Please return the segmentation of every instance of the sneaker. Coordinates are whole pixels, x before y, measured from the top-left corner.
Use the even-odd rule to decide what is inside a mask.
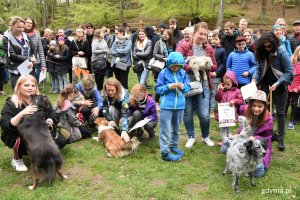
[[[202,142],[206,144],[211,147],[212,146],[214,146],[214,142],[208,137],[207,137],[203,139],[202,137]]]
[[[174,162],[178,162],[181,158],[182,156],[175,154],[176,155],[169,153],[165,154],[162,154],[162,159],[165,161]]]
[[[182,149],[181,151],[178,147],[172,147],[170,148],[171,152],[172,152],[178,155],[183,156],[185,155],[185,153]]]
[[[294,130],[294,123],[293,122],[289,122],[288,126],[288,130]]]
[[[23,171],[21,172],[25,171],[28,171],[28,169],[25,164],[24,165],[23,159],[16,160],[13,158],[11,162],[11,164],[16,171]]]
[[[197,140],[195,138],[191,137],[190,137],[186,143],[185,147],[187,148],[191,148],[195,142]]]

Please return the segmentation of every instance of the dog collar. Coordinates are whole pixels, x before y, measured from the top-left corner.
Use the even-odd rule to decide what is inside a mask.
[[[100,133],[105,130],[114,129],[114,127],[110,126],[104,126],[100,125],[102,126],[98,126],[98,132]]]

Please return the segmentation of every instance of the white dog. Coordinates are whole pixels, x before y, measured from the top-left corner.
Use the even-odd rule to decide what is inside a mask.
[[[199,57],[193,56],[189,59],[189,65],[191,68],[194,74],[197,81],[200,81],[200,71],[204,72],[203,73],[203,80],[208,80],[207,74],[205,70],[210,70],[213,65],[213,63],[210,57],[204,56]]]

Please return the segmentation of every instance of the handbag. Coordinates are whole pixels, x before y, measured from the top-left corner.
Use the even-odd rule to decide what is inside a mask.
[[[129,66],[128,66],[126,62],[122,61],[119,57],[116,59],[115,66],[115,67],[124,71],[126,71]]]
[[[149,66],[151,71],[158,73],[165,67],[165,62],[163,62],[154,58],[152,58],[149,62]]]
[[[189,97],[200,94],[204,91],[203,90],[202,83],[198,81],[192,81],[194,82],[190,82],[190,86],[191,88],[189,92],[185,94],[185,97]]]
[[[72,66],[78,68],[83,69],[87,69],[87,62],[85,57],[81,57],[75,56],[77,57],[73,57],[72,60]]]
[[[98,58],[95,60],[91,61],[91,66],[92,72],[99,72],[105,70],[107,66],[107,62],[106,58],[102,57],[99,58]]]

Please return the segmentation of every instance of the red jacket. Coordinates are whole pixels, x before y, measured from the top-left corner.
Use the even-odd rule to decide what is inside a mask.
[[[292,92],[293,89],[297,89],[298,92],[296,93],[300,93],[300,62],[296,63],[298,64],[293,64],[294,78],[292,84],[288,86],[288,91],[291,92]]]
[[[225,77],[227,77],[232,80],[233,84],[233,85],[230,90],[224,89],[218,89],[218,90],[215,96],[215,100],[220,103],[228,103],[232,100],[234,101],[235,109],[235,115],[236,121],[238,116],[237,111],[239,106],[243,104],[243,99],[241,94],[240,89],[237,88],[238,85],[233,71],[227,71],[224,76]],[[218,119],[218,112],[215,117],[217,121]]]
[[[193,56],[193,41],[188,42],[184,41],[180,43],[179,42],[176,48],[176,51],[181,53],[184,57],[185,58],[190,57],[188,56]],[[207,43],[203,43],[203,48],[204,48],[206,52],[206,56],[210,57],[212,59],[213,65],[211,69],[209,70],[212,72],[216,71],[217,67],[217,63],[215,57],[215,52],[213,48],[208,44]],[[213,89],[213,85],[212,78],[210,75],[209,71],[207,71],[205,72],[209,75],[208,78],[209,76],[210,89]],[[185,67],[185,69],[188,73],[190,71],[190,67],[188,63],[187,63]]]

